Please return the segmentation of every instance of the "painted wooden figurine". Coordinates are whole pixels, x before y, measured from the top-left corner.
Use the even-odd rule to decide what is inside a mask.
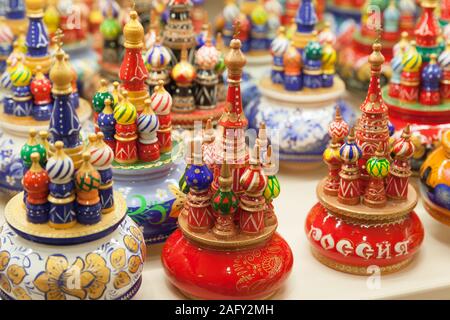
[[[40,166],[40,157],[39,153],[32,153],[31,156],[32,165],[25,175],[23,180],[24,188],[27,194],[26,198],[27,220],[33,223],[44,223],[48,221],[49,209],[49,204],[47,198],[49,191],[49,177],[46,171]]]

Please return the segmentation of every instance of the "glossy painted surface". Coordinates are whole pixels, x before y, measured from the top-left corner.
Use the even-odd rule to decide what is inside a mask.
[[[349,223],[331,214],[318,202],[311,210],[306,219],[305,226],[305,230],[312,247],[325,257],[332,260],[337,263],[359,267],[367,267],[373,265],[384,267],[400,263],[409,259],[415,255],[423,240],[424,236],[424,230],[422,224],[415,212],[412,212],[403,219],[390,223],[383,223],[372,225],[357,222]]]
[[[186,239],[180,230],[176,230],[168,239],[163,249],[162,260],[165,270],[171,282],[187,296],[203,299],[253,299],[268,298],[280,288],[289,275],[293,264],[293,258],[291,250],[286,242],[280,235],[276,234],[267,242],[260,246],[236,251],[228,250],[220,251],[201,248]]]

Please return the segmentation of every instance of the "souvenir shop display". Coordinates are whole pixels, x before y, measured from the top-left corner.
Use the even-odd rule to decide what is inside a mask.
[[[397,131],[396,135],[400,136],[401,130],[410,123],[414,141],[417,150],[412,159],[413,170],[417,172],[429,152],[439,140],[442,130],[450,128],[450,40],[444,41],[437,17],[434,13],[438,5],[438,0],[422,0],[422,12],[414,31],[411,35],[413,40],[409,41],[400,41],[393,50],[399,50],[391,62],[392,70],[392,76],[390,81],[382,90],[383,98],[389,108],[389,118]]]
[[[261,136],[253,148],[245,142],[245,132],[247,121],[243,113],[240,92],[240,79],[247,60],[241,50],[241,41],[235,37],[230,44],[230,48],[225,58],[228,74],[227,110],[219,119],[217,141],[208,138],[210,134],[207,129],[202,140],[194,136],[191,141],[187,167],[181,183],[183,191],[187,193],[184,207],[178,219],[179,227],[166,241],[162,254],[163,265],[170,282],[188,297],[204,299],[256,299],[269,298],[282,286],[292,269],[293,259],[290,247],[276,231],[277,221],[272,200],[278,196],[280,189],[279,183],[275,175],[275,165],[272,161],[271,144]]]
[[[383,54],[388,63],[395,54],[396,48],[393,47],[399,40],[406,41],[413,33],[417,11],[415,0],[410,0],[394,1],[396,0],[383,1],[369,0],[361,10],[362,13],[360,25],[354,25],[350,27],[338,37],[337,46],[338,55],[337,66],[337,71],[346,83],[348,89],[363,93],[366,91],[370,80],[370,66],[368,62],[372,44],[375,40],[379,39],[383,45]],[[383,86],[390,79],[392,72],[391,66],[387,63],[383,67],[380,81]]]
[[[273,60],[271,74],[262,78],[257,86],[261,94],[261,98],[252,100],[245,108],[245,113],[248,119],[250,128],[257,129],[263,122],[274,138],[278,139],[279,157],[283,165],[294,166],[298,169],[306,169],[313,165],[322,164],[322,154],[329,140],[327,127],[334,117],[337,105],[340,109],[337,121],[353,122],[354,116],[353,110],[340,99],[345,92],[345,84],[335,73],[336,52],[332,44],[333,39],[326,29],[326,38],[314,30],[317,20],[314,9],[310,1],[303,1],[297,15],[297,30],[290,41],[286,36],[284,27],[280,27],[277,37],[272,41],[271,50]]]
[[[414,211],[418,198],[415,188],[408,183],[411,172],[409,161],[415,151],[409,127],[405,128],[401,136],[390,145],[388,122],[388,107],[383,100],[379,84],[384,57],[381,53],[381,43],[375,43],[369,61],[371,68],[371,79],[366,98],[360,107],[362,114],[356,127],[351,129],[344,142],[342,131],[332,123],[330,129],[331,143],[324,152],[323,157],[329,168],[328,176],[319,183],[316,190],[319,202],[309,211],[305,224],[305,231],[310,242],[313,255],[323,264],[339,271],[360,275],[370,274],[369,266],[377,266],[382,274],[394,272],[406,267],[412,260],[421,246],[424,236],[424,229],[418,216]]]
[[[71,62],[77,74],[77,85],[81,96],[88,98],[92,97],[93,89],[99,69],[97,53],[93,50],[94,33],[96,21],[89,13],[96,14],[91,4],[86,1],[74,0],[50,0],[42,1],[41,5],[45,7],[43,20],[49,34],[49,37],[52,41],[58,30],[61,30],[64,36],[64,50],[71,58]]]
[[[21,52],[17,45],[7,60],[8,66],[1,76],[0,84],[5,93],[1,101],[2,107],[0,111],[0,127],[2,131],[0,142],[0,190],[14,194],[22,189],[21,180],[23,176],[23,167],[20,154],[22,145],[28,140],[28,145],[38,145],[43,131],[47,130],[54,106],[53,85],[48,76],[53,59],[49,50],[49,40],[42,21],[44,5],[41,0],[26,0],[29,25],[26,35],[25,54]],[[81,123],[86,123],[91,114],[91,108],[88,102],[83,99],[79,98],[75,83],[76,75],[66,54],[65,62],[70,68],[67,76],[70,80],[72,90],[70,95],[71,103]],[[60,33],[55,38],[59,48],[62,44]]]
[[[62,300],[67,299],[131,299],[141,286],[141,274],[146,253],[146,248],[142,233],[135,223],[126,215],[127,207],[122,194],[113,190],[110,155],[114,152],[103,140],[103,135],[99,134],[94,145],[87,151],[80,137],[81,123],[72,105],[72,72],[62,49],[58,47],[55,60],[49,72],[55,106],[48,129],[50,135],[38,144],[24,144],[20,155],[24,163],[23,192],[13,197],[7,204],[4,211],[5,223],[0,229],[1,255],[0,276],[0,296],[4,299]]]
[[[431,216],[437,220],[447,225],[450,225],[450,203],[449,199],[450,195],[450,136],[450,130],[446,130],[442,134],[441,144],[434,150],[430,153],[422,165],[420,169],[421,189],[421,193],[424,206]]]
[[[142,228],[146,243],[154,243],[164,241],[176,227],[176,216],[182,205],[182,193],[177,190],[178,181],[182,174],[183,158],[183,147],[181,137],[172,132],[172,121],[171,110],[173,103],[172,97],[164,87],[164,82],[161,80],[150,95],[146,82],[149,76],[141,53],[143,48],[144,30],[138,19],[137,11],[130,11],[130,18],[123,28],[125,53],[118,74],[121,82],[114,83],[112,93],[108,89],[106,81],[102,81],[102,85],[93,98],[94,117],[98,131],[103,133],[105,142],[114,152],[112,168],[116,188],[124,194],[128,208],[128,215]],[[98,154],[99,159],[107,158]],[[94,147],[90,153],[96,152]]]

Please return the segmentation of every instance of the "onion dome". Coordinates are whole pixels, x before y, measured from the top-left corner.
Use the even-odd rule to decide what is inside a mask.
[[[205,190],[209,188],[213,180],[213,174],[209,168],[203,163],[200,144],[193,141],[191,141],[191,151],[193,160],[193,164],[189,165],[185,173],[185,177],[186,183],[189,189],[200,190]],[[199,150],[194,150],[196,145]]]
[[[72,81],[73,75],[71,71],[71,67],[64,58],[66,53],[59,48],[56,54],[56,60],[53,64],[50,70],[49,75],[51,81],[53,85],[52,88],[52,93],[59,95],[67,95],[72,93],[72,87],[71,83]]]
[[[90,149],[90,157],[91,155],[90,161],[93,166],[99,170],[104,170],[110,168],[111,165],[114,159],[114,153],[112,149],[106,144],[104,140],[104,136],[102,132],[98,132],[96,138],[96,142]]]
[[[103,109],[99,114],[97,119],[97,123],[101,131],[107,131],[114,132],[115,128],[116,121],[114,117],[114,111],[113,113],[112,103],[111,99],[105,99],[104,103],[105,107]]]
[[[72,179],[75,169],[73,161],[63,150],[64,145],[62,141],[58,141],[54,143],[55,151],[52,157],[49,158],[46,165],[46,169],[52,183],[60,184],[64,184],[69,183]]]
[[[138,19],[138,15],[136,11],[131,11],[129,15],[130,19],[126,24],[123,29],[124,39],[125,39],[124,43],[124,47],[132,49],[141,48],[143,47],[144,29],[142,25]]]
[[[151,97],[151,109],[158,115],[167,115],[170,113],[172,105],[172,97],[168,91],[164,88],[164,81],[160,80]]]
[[[251,22],[254,25],[263,25],[267,23],[268,19],[268,14],[263,5],[262,4],[258,4],[252,11],[250,16]]]
[[[151,107],[151,99],[146,99],[144,103],[144,108],[140,115],[138,116],[137,120],[138,130],[140,134],[144,134],[145,138],[149,140],[149,142],[153,142],[157,141],[157,132],[159,128],[159,121],[157,116]]]
[[[358,161],[362,156],[362,152],[361,150],[358,146],[355,141],[355,138],[354,129],[352,128],[347,138],[347,140],[341,147],[339,152],[341,160],[345,163],[357,163]]]
[[[93,190],[97,190],[100,186],[100,175],[98,171],[94,168],[90,161],[91,160],[91,156],[89,152],[82,153],[82,162],[81,166],[77,171],[75,175],[75,183],[78,190],[82,191],[89,192]]]
[[[302,59],[300,54],[298,50],[294,46],[290,45],[286,51],[283,56],[283,60],[284,68],[286,74],[300,74],[302,67]]]
[[[318,40],[322,45],[326,43],[326,42],[330,42],[333,46],[336,42],[336,36],[331,30],[330,22],[329,21],[325,21],[325,25],[318,35]]]
[[[341,143],[337,139],[336,137],[332,137],[332,141],[331,142],[324,151],[323,154],[323,159],[326,164],[332,164],[330,165],[339,164],[342,162],[340,155],[340,151]]]
[[[9,55],[7,59],[7,61],[10,61],[10,66],[13,67],[17,64],[18,61],[22,59],[24,60],[25,59],[25,55],[23,51],[21,49],[19,45],[19,43],[17,40],[13,42],[13,49],[11,53]]]
[[[12,83],[9,71],[8,70],[10,65],[10,61],[8,59],[7,64],[7,69],[1,74],[0,79],[0,87],[4,89],[9,90],[12,88]]]
[[[408,50],[403,56],[402,62],[403,70],[407,72],[417,72],[420,70],[422,63],[422,57],[418,51],[417,50],[415,41],[411,41],[410,46]]]
[[[17,87],[28,86],[30,83],[32,79],[32,74],[30,68],[25,65],[22,60],[18,61],[16,65],[9,70],[10,74],[10,76],[13,86]]]
[[[271,201],[279,196],[280,192],[280,184],[276,175],[275,176],[276,168],[272,161],[272,146],[269,145],[267,149],[267,162],[264,166],[264,172],[267,176],[267,185],[265,189],[263,194],[264,198],[268,201]]]
[[[380,89],[380,79],[381,67],[385,60],[381,52],[382,47],[380,43],[374,43],[372,46],[373,51],[369,56],[368,60],[371,67],[371,77],[369,86],[367,94],[365,101],[361,104],[360,109],[363,112],[369,114],[378,114],[387,112],[387,107],[382,97]]]
[[[263,171],[259,162],[259,148],[257,145],[255,148],[256,159],[251,159],[251,163],[246,169],[241,176],[240,181],[240,185],[247,195],[258,196],[262,195],[267,186],[267,178]]]
[[[240,10],[236,4],[235,0],[228,0],[223,10],[223,15],[226,22],[230,23],[234,23],[235,19],[240,15]]]
[[[118,103],[114,109],[114,117],[118,124],[125,125],[133,124],[136,120],[137,114],[136,108],[128,99],[128,93],[129,92],[125,91],[121,94],[123,94],[123,100]]]
[[[229,165],[226,162],[222,164],[219,179],[219,187],[217,191],[212,198],[212,208],[217,212],[222,215],[229,215],[234,214],[237,210],[239,202],[238,198],[232,190],[233,178],[230,171]]]
[[[119,23],[116,19],[109,17],[102,21],[100,25],[100,31],[104,39],[109,40],[114,40],[118,38],[122,32],[121,27]]]
[[[408,125],[403,131],[401,137],[394,142],[392,146],[392,154],[393,152],[395,158],[404,159],[408,159],[412,157],[415,151],[415,147],[413,142],[411,138],[410,126]]]
[[[107,82],[104,78],[100,81],[101,85],[100,87],[93,97],[92,102],[93,109],[98,113],[102,112],[105,106],[105,99],[109,99],[113,102],[114,98],[112,94],[108,91]]]
[[[23,145],[21,149],[20,156],[22,161],[27,168],[29,168],[30,167],[32,163],[31,158],[31,154],[34,153],[38,153],[40,157],[40,159],[41,165],[45,165],[46,160],[47,156],[47,152],[44,146],[38,142],[37,135],[37,131],[33,129],[29,131],[29,137],[27,143]]]
[[[154,45],[149,49],[147,57],[147,68],[148,70],[155,69],[157,69],[156,70],[165,68],[169,64],[171,60],[171,56],[167,48],[161,43],[160,39],[157,39]]]
[[[290,44],[289,40],[286,36],[285,32],[285,28],[282,26],[278,28],[278,33],[276,37],[272,40],[271,45],[271,52],[273,56],[283,56],[283,55],[287,50]]]
[[[422,13],[417,24],[414,32],[416,41],[418,46],[423,47],[431,47],[437,45],[437,38],[440,34],[440,29],[438,21],[434,15],[434,11],[437,6],[438,2],[437,0],[422,0],[421,5],[422,9]]]
[[[305,50],[305,55],[307,59],[314,60],[320,60],[322,56],[322,50],[323,50],[322,46],[318,40],[317,41],[317,37],[315,37],[315,39],[311,41],[309,41],[304,50]]]
[[[329,136],[333,139],[334,138],[338,141],[343,141],[346,136],[348,135],[349,131],[349,127],[348,125],[343,119],[340,112],[340,108],[337,106],[336,108],[334,120],[329,124],[328,128],[328,132]]]
[[[43,20],[46,26],[49,33],[51,34],[55,33],[58,29],[60,24],[60,15],[58,10],[55,5],[55,3],[48,3],[44,13]]]
[[[108,18],[116,18],[119,16],[120,8],[119,4],[114,0],[106,0],[101,2],[101,10],[103,17]]]
[[[333,47],[330,41],[327,41],[323,46],[322,52],[322,56],[321,60],[322,64],[322,69],[324,73],[329,74],[334,74],[335,72],[335,67],[337,56],[336,51]]]
[[[388,32],[397,32],[399,28],[400,11],[398,9],[396,5],[395,0],[391,0],[387,8],[384,10],[383,15],[383,22],[384,30]]]
[[[429,64],[428,64],[423,68],[421,73],[421,77],[423,84],[431,83],[435,83],[439,84],[440,81],[442,77],[442,70],[440,66],[437,62],[437,58],[436,54],[431,54]]]
[[[401,34],[401,38],[393,47],[393,53],[394,57],[398,54],[404,52],[405,52],[409,49],[410,45],[410,43],[408,39],[409,35],[408,32],[404,31]]]
[[[298,10],[296,15],[295,20],[297,27],[297,32],[304,33],[308,33],[312,32],[318,20],[314,6],[311,0],[303,0]]]
[[[36,66],[36,73],[33,79],[30,84],[30,89],[33,96],[35,102],[47,103],[51,102],[51,91],[52,85],[50,80],[43,74],[41,65]]]
[[[3,46],[10,46],[13,41],[14,37],[14,35],[12,31],[6,22],[4,16],[0,16],[0,44]]]
[[[450,40],[448,40],[446,46],[445,50],[439,55],[438,62],[441,67],[443,70],[450,69]]]
[[[210,38],[208,35],[208,37],[205,44],[198,49],[195,56],[195,61],[196,63],[200,69],[209,70],[214,69],[218,62],[220,53],[212,43]]]
[[[187,57],[187,49],[183,48],[181,52],[181,57],[179,62],[173,67],[172,72],[172,78],[177,84],[182,85],[189,85],[195,79],[196,73],[195,69],[192,64],[188,62]]]
[[[49,179],[48,174],[43,168],[40,163],[40,157],[39,153],[35,152],[30,155],[32,164],[30,168],[24,176],[23,180],[23,184],[24,188],[27,192],[32,193],[36,195],[42,194],[42,196],[45,200],[48,190]]]
[[[384,155],[383,144],[380,143],[378,148],[374,156],[368,159],[366,163],[366,168],[367,172],[371,177],[376,178],[385,178],[389,173],[390,164],[389,160],[384,157]]]

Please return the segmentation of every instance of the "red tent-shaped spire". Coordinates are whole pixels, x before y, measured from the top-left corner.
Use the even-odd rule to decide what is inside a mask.
[[[437,37],[439,36],[440,30],[439,24],[435,16],[434,17],[434,12],[437,6],[437,0],[422,0],[421,5],[422,9],[422,13],[418,23],[416,26],[415,34],[416,40],[417,45],[421,47],[433,47],[437,45]]]
[[[246,63],[246,58],[240,49],[241,47],[241,41],[237,38],[239,31],[239,23],[235,26],[237,30],[233,38],[230,43],[230,50],[225,58],[225,62],[228,72],[228,88],[226,102],[226,111],[219,120],[219,124],[225,128],[245,128],[247,125],[247,120],[243,112],[241,93],[240,86],[242,71]]]

